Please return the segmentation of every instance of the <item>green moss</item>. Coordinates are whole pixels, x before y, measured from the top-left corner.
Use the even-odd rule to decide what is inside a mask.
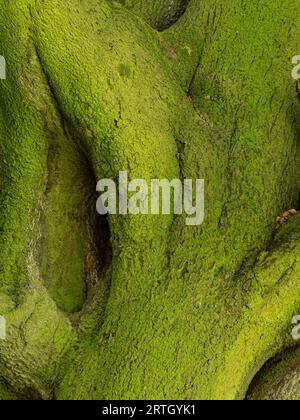
[[[8,401],[13,400],[15,399],[13,394],[8,388],[4,381],[0,380],[0,400],[4,401]]]
[[[69,323],[59,313],[44,287],[36,257],[36,249],[40,232],[39,218],[40,208],[43,202],[44,178],[47,166],[47,155],[51,129],[55,126],[53,103],[38,59],[29,28],[31,20],[29,7],[32,2],[3,2],[0,13],[0,35],[2,40],[1,47],[7,63],[7,80],[1,81],[0,110],[0,155],[1,163],[0,182],[1,186],[0,201],[0,263],[1,267],[0,280],[0,313],[7,319],[7,340],[0,342],[0,374],[16,393],[21,395],[32,394],[28,391],[33,389],[33,394],[51,398],[53,391],[52,379],[56,374],[57,365],[73,338]]]
[[[128,79],[131,75],[131,70],[130,66],[128,66],[125,64],[121,64],[118,66],[118,70],[121,76],[124,77],[128,77]]]
[[[3,291],[0,312],[7,314],[12,336],[0,348],[0,373],[15,390],[34,389],[44,398],[56,398],[232,399],[243,398],[254,375],[269,358],[291,344],[288,340],[290,319],[299,306],[299,217],[294,217],[274,238],[275,216],[281,211],[296,205],[299,191],[299,111],[290,74],[290,57],[296,53],[300,26],[295,24],[298,6],[290,0],[271,4],[267,1],[200,2],[192,0],[181,19],[163,34],[158,34],[139,18],[112,2],[88,0],[18,2],[19,9],[6,4],[0,13],[1,35],[6,39],[4,53],[15,68],[6,84],[1,85],[1,139],[11,138],[11,144],[1,140],[1,233],[0,237]],[[192,228],[186,227],[184,217],[109,217],[112,251],[110,270],[98,270],[84,261],[96,260],[94,232],[97,226],[91,206],[96,180],[107,177],[117,179],[119,170],[128,170],[131,178],[204,178],[206,182],[206,216],[203,226]],[[72,319],[81,332],[76,341],[67,317],[57,310],[57,306],[67,312],[83,311]],[[19,355],[25,337],[27,353]],[[25,364],[29,357],[34,360],[34,367]],[[49,354],[50,363],[37,353]],[[54,336],[56,344],[48,350]],[[17,220],[21,204],[23,213]],[[23,60],[30,53],[31,61]],[[29,252],[39,246],[39,252]],[[254,21],[258,30],[252,31]]]
[[[189,0],[150,0],[152,1],[144,0],[117,0],[132,12],[140,16],[148,23],[153,27],[159,30],[163,30],[173,24],[180,16],[184,11]]]

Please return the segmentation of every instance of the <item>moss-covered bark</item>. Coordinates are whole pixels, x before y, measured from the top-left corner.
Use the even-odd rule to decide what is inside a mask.
[[[159,0],[117,0],[122,4],[129,10],[135,14],[141,17],[148,23],[153,27],[160,31],[165,29],[172,25],[184,12],[189,0],[167,0],[163,1]]]
[[[275,359],[269,361],[254,379],[248,392],[247,399],[252,400],[300,400],[300,382],[299,361],[300,359],[299,348],[296,348],[278,355]]]
[[[126,2],[126,7],[118,2],[99,0],[1,0],[0,21],[1,53],[8,62],[8,79],[0,82],[0,206],[0,314],[7,317],[8,339],[0,342],[0,397],[5,398],[8,387],[14,394],[32,398],[169,398],[238,399],[244,397],[251,381],[267,360],[294,344],[290,334],[290,321],[300,308],[299,261],[300,218],[296,216],[277,232],[274,217],[285,209],[297,206],[299,195],[299,106],[291,73],[290,58],[296,54],[300,34],[299,7],[294,1],[212,0]],[[98,179],[108,177],[117,179],[119,170],[129,170],[131,178],[204,178],[206,182],[206,217],[202,227],[186,227],[184,217],[160,216],[109,216],[108,221],[95,216],[93,191]]]

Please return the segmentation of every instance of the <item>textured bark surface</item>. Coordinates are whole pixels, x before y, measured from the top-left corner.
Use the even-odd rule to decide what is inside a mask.
[[[0,312],[7,320],[7,340],[0,342],[0,398],[56,399],[177,399],[243,399],[248,392],[248,398],[295,398],[299,393],[299,380],[294,370],[300,353],[287,351],[296,344],[291,337],[291,318],[300,311],[300,215],[295,216],[277,231],[275,217],[284,210],[298,207],[300,184],[300,107],[291,73],[291,57],[299,53],[300,25],[300,5],[291,0],[193,0],[113,1],[103,0],[0,0],[0,25],[1,53],[7,60],[7,79],[0,84]],[[128,170],[131,178],[205,178],[205,222],[200,227],[186,227],[184,216],[111,216],[103,218],[95,214],[95,182],[102,177],[117,179],[119,170]],[[268,363],[256,377],[263,365],[280,353],[280,358]]]
[[[247,397],[250,400],[257,400],[261,399],[268,400],[300,400],[300,378],[299,361],[300,359],[299,348],[297,348],[279,355],[273,360],[269,361],[257,375],[253,381],[249,390]]]
[[[163,1],[159,0],[153,0],[149,1],[141,0],[117,0],[135,14],[141,17],[148,23],[153,27],[160,31],[161,31],[169,27],[175,22],[179,19],[179,18],[184,12],[189,1],[190,0],[167,0]]]

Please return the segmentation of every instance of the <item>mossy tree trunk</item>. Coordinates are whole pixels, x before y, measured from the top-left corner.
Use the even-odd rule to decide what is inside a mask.
[[[300,4],[291,0],[192,0],[114,1],[98,0],[0,0],[0,52],[7,61],[7,79],[0,82],[0,314],[7,318],[7,339],[0,342],[0,398],[65,398],[69,399],[142,398],[244,399],[253,378],[268,360],[294,346],[291,336],[291,318],[300,311],[300,219],[297,215],[276,232],[275,216],[286,209],[297,207],[300,188],[300,109],[291,72],[291,57],[299,53],[300,25]],[[205,222],[199,227],[187,227],[183,216],[109,216],[107,220],[95,215],[95,185],[99,178],[117,178],[119,170],[129,170],[131,178],[204,178],[206,183]],[[281,396],[280,389],[268,390],[263,378],[250,388],[256,397]],[[298,381],[283,373],[289,384],[289,396],[298,395]],[[260,375],[280,375],[283,369],[272,367],[272,373],[263,371]],[[295,363],[297,354],[286,358],[286,366]]]

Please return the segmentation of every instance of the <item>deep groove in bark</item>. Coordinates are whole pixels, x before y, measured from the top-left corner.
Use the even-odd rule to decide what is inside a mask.
[[[84,261],[85,271],[84,269],[85,295],[84,302],[79,311],[71,316],[71,321],[76,328],[79,324],[81,313],[85,308],[89,298],[89,295],[93,288],[97,288],[99,281],[105,281],[105,291],[102,291],[105,302],[101,302],[104,306],[109,293],[110,286],[107,282],[107,271],[110,269],[112,261],[112,253],[110,229],[107,216],[101,216],[96,213],[96,203],[97,199],[96,186],[97,182],[89,161],[88,156],[76,131],[68,121],[64,117],[63,113],[51,84],[51,82],[43,66],[42,60],[35,45],[34,45],[36,54],[43,76],[46,81],[54,108],[59,119],[59,123],[63,131],[65,138],[74,143],[74,147],[80,156],[80,162],[81,172],[86,180],[86,187],[82,202],[82,206],[87,206],[87,212],[89,219],[86,223],[90,238],[91,239],[88,246],[89,250]],[[55,163],[57,152],[59,153],[60,145],[56,143],[56,139],[52,139],[54,142],[49,144],[48,164],[48,174],[46,183],[45,194],[46,199],[51,190],[51,168]]]
[[[158,28],[159,31],[163,31],[170,28],[173,25],[183,16],[186,11],[187,8],[190,1],[191,0],[181,0],[181,3],[177,11],[176,12],[173,16],[173,17],[166,21],[159,27]]]

